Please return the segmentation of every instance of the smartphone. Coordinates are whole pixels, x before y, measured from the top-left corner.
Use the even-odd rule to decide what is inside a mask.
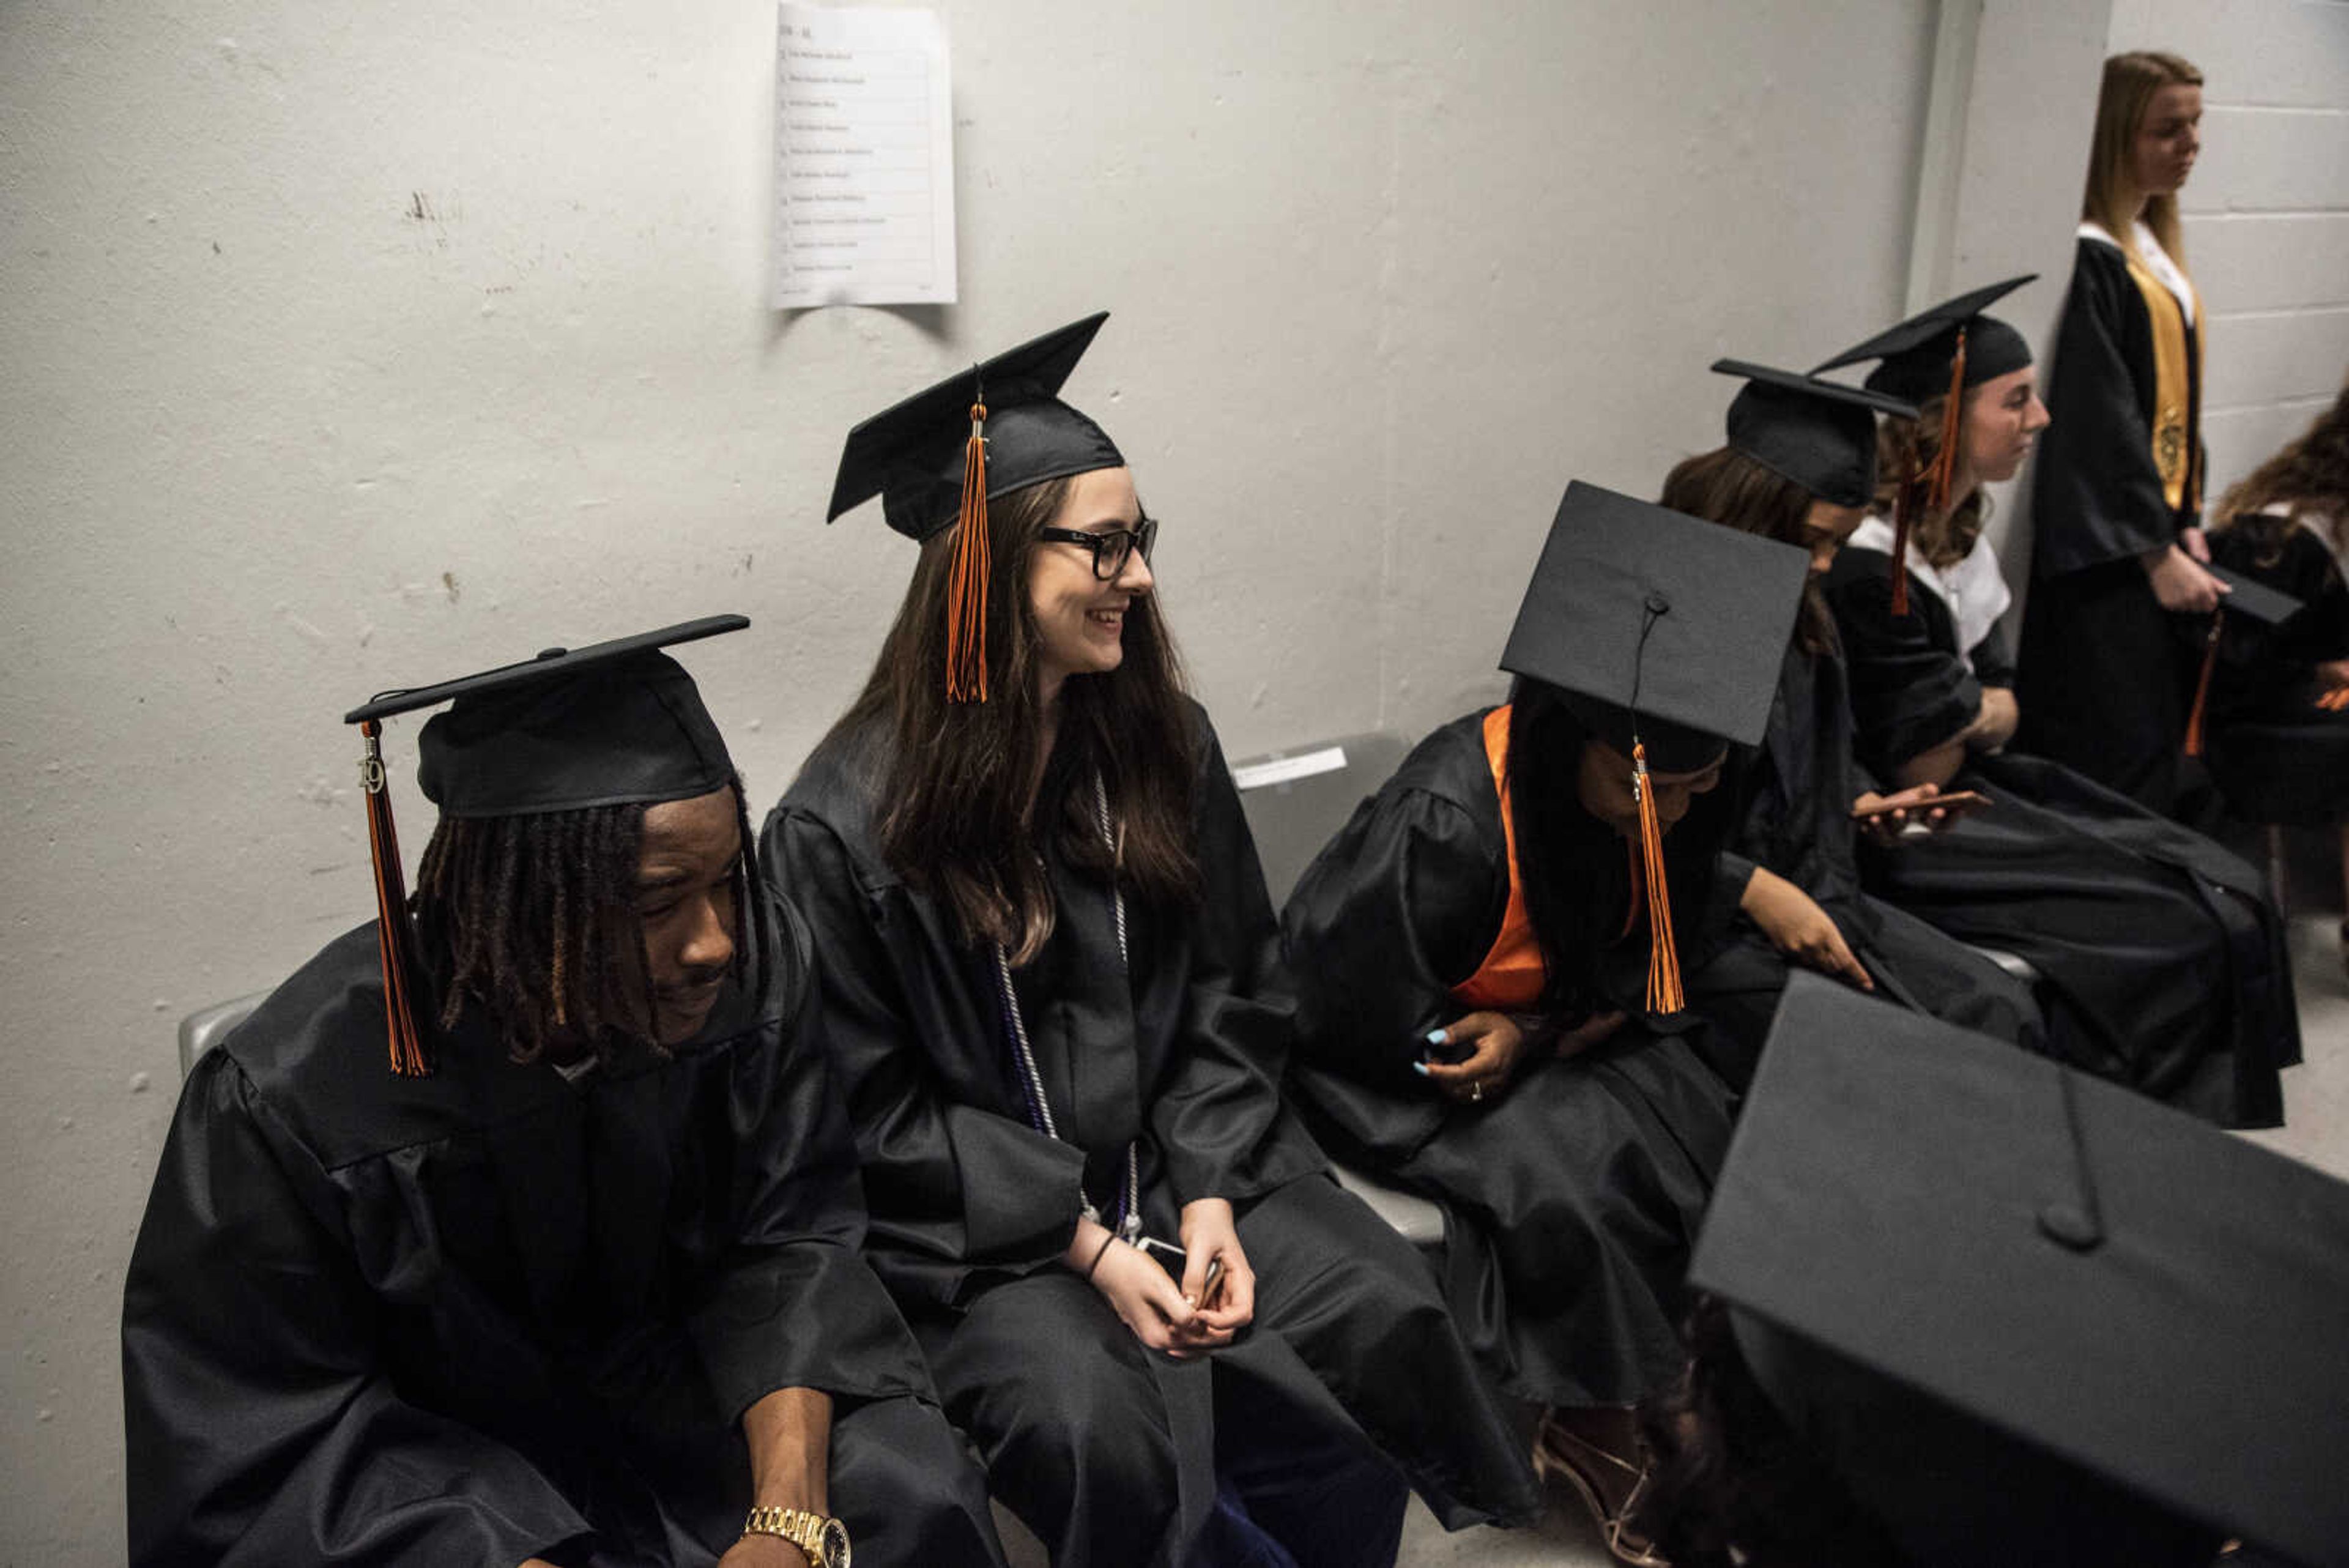
[[[1461,1042],[1440,1044],[1428,1043],[1423,1038],[1420,1055],[1422,1060],[1447,1064],[1457,1064],[1466,1061],[1475,1054],[1475,1043]]]
[[[1197,1304],[1200,1309],[1213,1309],[1218,1303],[1219,1291],[1224,1274],[1224,1265],[1221,1255],[1210,1259]]]
[[[1922,815],[1935,809],[1957,810],[1991,805],[1990,796],[1978,791],[1960,790],[1938,794],[1923,801],[1890,802],[1866,808],[1855,808],[1850,815],[1854,820],[1866,820],[1903,810]]]

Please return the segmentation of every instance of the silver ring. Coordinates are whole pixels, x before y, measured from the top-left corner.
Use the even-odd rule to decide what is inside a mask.
[[[1470,1097],[1472,1101],[1480,1102],[1483,1096],[1484,1087],[1481,1082],[1473,1082],[1471,1087]]]

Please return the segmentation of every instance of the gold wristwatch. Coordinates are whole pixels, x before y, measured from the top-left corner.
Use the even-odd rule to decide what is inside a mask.
[[[742,1533],[777,1536],[802,1549],[812,1568],[850,1568],[852,1550],[848,1533],[839,1520],[801,1510],[770,1505],[751,1509]]]

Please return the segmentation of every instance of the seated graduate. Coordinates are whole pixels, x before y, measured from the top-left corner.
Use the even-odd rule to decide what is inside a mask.
[[[860,1563],[1000,1563],[980,1478],[932,1398],[916,1345],[857,1249],[864,1223],[854,1152],[820,1043],[809,934],[795,914],[763,898],[733,764],[688,675],[658,648],[747,626],[724,616],[377,699],[348,716],[362,726],[380,919],[336,940],[192,1068],[127,1274],[123,1325],[130,1553],[135,1563],[365,1563],[840,1565]],[[419,784],[442,814],[422,859],[412,928],[377,741],[381,717],[448,701],[419,735]]]
[[[1394,1560],[1409,1479],[1447,1526],[1533,1516],[1537,1482],[1415,1251],[1330,1176],[1323,1157],[1279,1097],[1293,1015],[1257,859],[1213,728],[1185,691],[1148,559],[1156,530],[1110,436],[1056,395],[1106,317],[1097,314],[961,373],[856,427],[843,454],[833,515],[879,493],[889,526],[923,545],[906,597],[864,694],[812,754],[765,826],[768,869],[824,933],[823,1004],[873,1204],[870,1256],[916,1327],[953,1419],[977,1440],[994,1490],[1065,1565],[1266,1558],[1359,1567]]]
[[[2305,607],[2279,627],[2234,614],[2230,597],[2216,669],[2208,687],[2203,759],[2234,814],[2252,822],[2340,826],[2344,884],[2349,886],[2349,588],[2342,576],[2349,556],[2349,385],[2333,405],[2294,441],[2227,492],[2214,510],[2209,546],[2217,566],[2295,599]],[[2349,963],[2349,920],[2342,928],[2343,957]]]
[[[2349,1432],[2349,1362],[2339,1355],[2342,1302],[2349,1297],[2349,1185],[2112,1085],[1805,976],[1791,983],[1690,1270],[1701,1292],[1689,1374],[1644,1424],[1660,1452],[1653,1513],[1676,1568],[2209,1568],[2232,1536],[2225,1563],[2318,1565],[2349,1563],[2349,1492],[2338,1480]]]
[[[1898,325],[1819,369],[1876,359],[1867,388],[1920,405],[1919,419],[1883,419],[1877,506],[1839,553],[1825,584],[1849,668],[1857,755],[1877,775],[1911,786],[1978,791],[1992,800],[1939,832],[1861,858],[1870,890],[1961,940],[2019,954],[2039,973],[2052,1052],[2061,1058],[2228,1126],[2275,1126],[2283,1115],[2277,1069],[2301,1058],[2285,932],[2256,869],[2211,840],[2053,762],[2004,750],[2018,718],[2003,621],[2010,597],[1983,526],[1986,483],[2012,479],[2046,421],[2026,340],[1984,309],[2029,278],[2016,278],[1963,295]]]
[[[1855,762],[1847,672],[1833,618],[1818,589],[1841,545],[1860,524],[1875,496],[1878,413],[1914,418],[1914,406],[1873,392],[1751,364],[1723,359],[1713,369],[1747,380],[1727,411],[1727,444],[1678,463],[1663,485],[1662,504],[1723,526],[1797,545],[1810,553],[1810,576],[1792,637],[1783,650],[1766,736],[1745,778],[1725,869],[1743,917],[1729,944],[1689,979],[1690,1000],[1743,1055],[1729,1070],[1736,1087],[1749,1075],[1787,976],[1788,959],[1885,992],[1913,1008],[2039,1050],[2044,1031],[2031,992],[1988,959],[1862,889],[1857,846],[1862,832],[1889,843],[1911,822],[1936,828],[1949,820],[1922,787],[1881,794]]]
[[[1297,1091],[1338,1147],[1444,1209],[1446,1293],[1483,1360],[1510,1394],[1548,1407],[1538,1459],[1568,1477],[1624,1561],[1650,1561],[1630,1507],[1641,1469],[1630,1408],[1666,1386],[1681,1366],[1682,1272],[1730,1132],[1730,1092],[1702,1061],[1703,1024],[1681,1006],[1677,963],[1702,951],[1718,853],[1728,825],[1730,744],[1761,738],[1782,647],[1808,573],[1805,555],[1577,482],[1562,501],[1500,663],[1517,676],[1509,703],[1458,719],[1427,736],[1303,874],[1284,911],[1286,952],[1300,994]]]

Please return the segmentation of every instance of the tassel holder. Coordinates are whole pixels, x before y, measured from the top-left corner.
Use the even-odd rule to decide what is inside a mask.
[[[953,564],[948,587],[946,672],[947,694],[950,703],[984,702],[988,700],[987,617],[991,563],[987,504],[986,405],[976,400],[970,408],[970,423]]]
[[[1655,1013],[1675,1013],[1684,1010],[1685,1001],[1679,964],[1663,852],[1662,835],[1655,806],[1643,743],[1633,738],[1633,787],[1640,826],[1641,878],[1645,892],[1651,939],[1651,961],[1646,997],[1647,1011]]]
[[[379,954],[383,976],[390,1071],[400,1076],[429,1076],[432,1069],[415,1023],[408,944],[409,924],[408,901],[387,779],[380,754],[380,722],[369,718],[359,724],[364,744],[359,775],[366,800],[371,856],[378,899]]]
[[[2189,757],[2199,758],[2204,754],[2206,711],[2222,632],[2224,610],[2222,607],[2214,611],[2198,680],[2196,691],[2185,733],[2183,753]]]

